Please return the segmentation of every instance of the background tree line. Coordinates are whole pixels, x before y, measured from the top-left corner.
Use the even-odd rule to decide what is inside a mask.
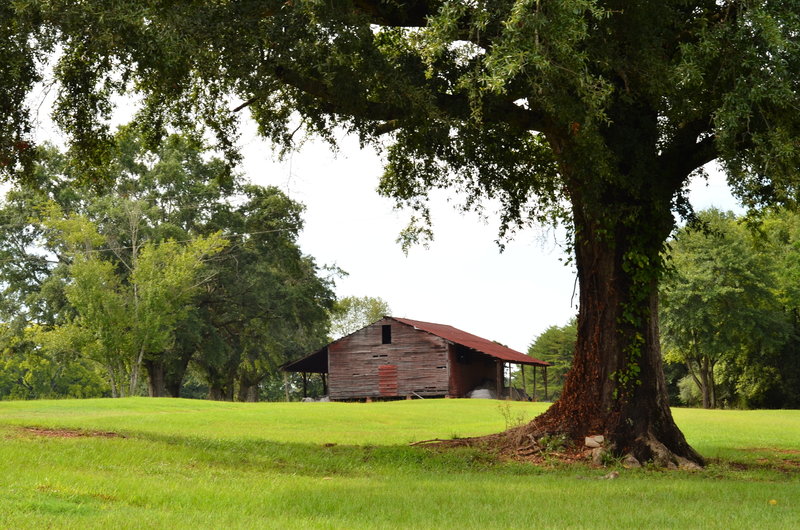
[[[92,186],[76,160],[52,147],[45,149],[30,178],[10,189],[0,211],[0,284],[4,293],[0,302],[0,396],[10,398],[79,397],[136,395],[209,397],[215,399],[258,400],[281,363],[326,343],[334,297],[332,279],[336,271],[319,267],[312,257],[303,254],[297,244],[303,207],[275,188],[246,184],[221,161],[206,154],[201,141],[189,135],[171,135],[151,152],[133,126],[118,131],[104,186]]]
[[[660,311],[662,346],[671,404],[703,407],[782,408],[800,408],[800,215],[783,210],[770,212],[757,220],[711,209],[698,214],[695,222],[679,230],[671,242],[668,254],[669,271],[661,282]],[[571,363],[577,334],[575,319],[562,326],[551,326],[536,338],[528,349],[528,355],[553,363],[548,369],[548,399],[558,398]],[[542,399],[543,382],[539,373],[536,398]],[[533,384],[529,376],[526,381],[526,391],[533,396]],[[515,374],[514,384],[521,387],[521,376]]]
[[[768,213],[760,219],[738,218],[731,213],[712,210],[699,213],[697,222],[680,230],[671,245],[670,258],[672,267],[661,284],[661,322],[664,357],[668,364],[667,377],[678,387],[673,390],[684,404],[707,407],[796,408],[800,406],[800,241],[800,215],[782,210]]]

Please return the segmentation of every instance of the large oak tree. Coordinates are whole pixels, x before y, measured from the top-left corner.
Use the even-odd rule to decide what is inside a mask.
[[[425,197],[429,189],[449,187],[466,193],[466,207],[487,196],[502,203],[502,232],[510,233],[525,222],[562,220],[571,227],[580,287],[580,310],[575,360],[560,400],[529,427],[532,434],[558,430],[576,437],[604,432],[612,451],[669,465],[702,462],[674,424],[667,404],[655,314],[663,245],[674,226],[674,211],[687,212],[685,189],[690,176],[715,159],[721,162],[736,192],[751,206],[795,200],[800,120],[800,2],[789,0],[738,1],[632,0],[306,0],[148,1],[99,0],[82,2],[31,0],[1,3],[0,162],[9,170],[21,169],[33,151],[24,99],[41,74],[37,61],[54,52],[59,57],[52,73],[61,82],[55,115],[89,168],[102,165],[110,95],[136,91],[144,104],[138,120],[154,133],[165,124],[201,121],[218,133],[221,148],[229,150],[237,116],[231,108],[249,109],[264,135],[290,148],[298,126],[332,140],[337,126],[386,148],[386,169],[380,189],[425,214]]]

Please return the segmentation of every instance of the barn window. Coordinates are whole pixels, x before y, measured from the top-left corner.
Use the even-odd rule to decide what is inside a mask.
[[[391,325],[382,325],[382,344],[391,344],[392,340],[391,327]]]

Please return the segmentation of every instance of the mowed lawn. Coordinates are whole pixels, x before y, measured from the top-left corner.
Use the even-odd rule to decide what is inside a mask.
[[[0,402],[0,528],[604,528],[800,528],[800,411],[711,411],[676,409],[674,415],[690,442],[711,461],[704,471],[629,470],[553,463],[546,466],[500,462],[486,451],[466,450],[440,452],[409,446],[410,442],[433,438],[463,437],[501,431],[507,424],[529,419],[543,411],[546,405],[478,400],[433,400],[380,403],[224,403],[188,400],[134,398],[128,399]],[[620,475],[614,479],[601,478],[616,469]]]

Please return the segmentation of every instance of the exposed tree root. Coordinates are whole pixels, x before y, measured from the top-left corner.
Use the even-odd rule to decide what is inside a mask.
[[[603,445],[595,448],[585,446],[585,437],[576,437],[559,430],[544,429],[534,421],[529,424],[513,428],[501,433],[477,437],[452,439],[434,439],[415,442],[411,445],[438,448],[476,447],[490,452],[503,459],[530,462],[538,464],[560,462],[565,463],[584,462],[602,465],[609,460],[616,460],[626,468],[639,467],[644,464],[670,469],[698,470],[703,468],[698,462],[703,462],[702,458],[694,452],[695,460],[676,454],[650,433],[638,437],[623,450],[612,440],[603,437],[605,441]]]
[[[676,454],[649,432],[644,435],[637,437],[634,444],[634,451],[628,454],[641,462],[651,461],[655,465],[659,467],[688,469],[691,470],[701,469],[703,467],[698,463],[683,456]],[[702,462],[701,456],[696,455],[696,459]]]

